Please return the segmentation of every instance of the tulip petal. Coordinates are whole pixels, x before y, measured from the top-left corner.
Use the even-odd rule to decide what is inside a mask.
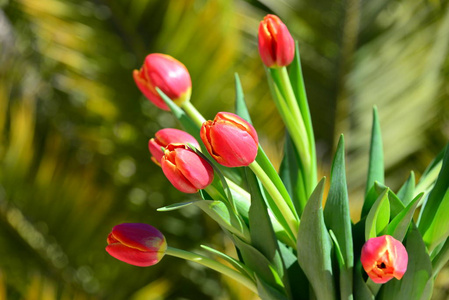
[[[226,112],[219,112],[213,121],[208,121],[203,123],[200,134],[203,141],[210,155],[220,164],[229,167],[234,167],[247,166],[255,160],[258,150],[258,136],[253,126],[240,117],[234,114]]]
[[[178,129],[172,128],[167,128],[159,130],[155,135],[155,138],[159,144],[165,147],[166,146],[171,143],[182,143],[186,144],[189,143],[196,147],[196,148],[200,148],[199,144],[195,138],[186,132]]]
[[[210,131],[210,138],[212,147],[221,160],[221,164],[231,167],[246,166],[253,162],[257,154],[257,147],[252,136],[249,133],[238,128],[227,124],[221,124],[213,127]]]
[[[113,257],[132,265],[143,267],[154,265],[160,261],[165,252],[155,251],[149,251],[145,252],[137,249],[131,248],[119,243],[111,244],[106,247],[106,251]]]
[[[168,107],[162,99],[156,94],[154,93],[156,92],[151,83],[142,78],[142,71],[134,70],[133,73],[133,77],[137,86],[144,95],[147,98],[155,105],[160,108],[164,110],[169,110]]]
[[[111,234],[108,238],[108,242],[113,239],[128,247],[131,247],[141,251],[154,251],[160,248],[165,242],[165,238],[159,230],[152,226],[147,224],[135,223],[124,223],[115,226],[112,230]]]
[[[183,64],[172,57],[164,54],[156,53],[148,54],[141,69],[133,71],[133,76],[137,86],[146,97],[158,107],[165,110],[169,110],[168,106],[157,92],[155,87],[157,87],[174,102],[178,105],[180,105],[185,101],[189,100],[191,92],[191,79],[187,69]]]
[[[393,278],[401,279],[407,268],[408,259],[408,255],[405,248],[401,242],[388,235],[378,237],[369,239],[363,246],[361,256],[361,261],[364,269],[370,278],[376,283],[385,283]]]
[[[188,71],[184,65],[170,56],[162,54],[149,54],[145,60],[145,64],[150,71],[148,73],[148,79],[155,87],[159,87],[170,99],[174,99],[174,101],[182,96],[191,86],[191,80]]]
[[[287,27],[277,16],[268,14],[261,22],[260,21],[258,35],[258,47],[260,56],[263,62],[267,67],[271,68],[287,66],[293,61],[295,48],[295,43]]]
[[[192,151],[180,148],[175,149],[176,155],[176,166],[184,176],[195,188],[199,189],[203,189],[213,182],[213,169],[208,162]]]
[[[198,189],[191,184],[177,167],[176,165],[167,159],[166,160],[164,156],[161,161],[161,166],[164,173],[167,178],[172,184],[174,187],[182,192],[187,193],[194,193],[198,192]]]

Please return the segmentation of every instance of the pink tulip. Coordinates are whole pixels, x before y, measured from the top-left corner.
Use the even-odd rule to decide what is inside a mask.
[[[170,110],[156,90],[156,86],[169,97],[173,101],[178,105],[190,99],[192,85],[190,76],[188,71],[182,63],[170,56],[164,54],[154,53],[147,56],[141,69],[133,71],[133,77],[138,87],[147,98],[158,107],[164,110]]]
[[[286,25],[275,15],[269,14],[260,22],[258,36],[258,46],[260,55],[263,62],[269,68],[281,67],[289,65],[292,61],[294,57],[295,47],[294,41]]]
[[[144,267],[153,265],[159,262],[165,254],[167,248],[167,244],[165,238],[161,232],[155,228],[147,224],[137,223],[123,223],[113,227],[113,228],[107,239],[108,246],[106,247],[106,251],[112,256],[122,261],[132,265]]]
[[[255,160],[258,150],[258,136],[253,126],[240,117],[234,114],[226,112],[219,112],[213,121],[210,120],[203,123],[200,134],[202,140],[211,156],[220,164],[229,167],[234,167],[247,166]]]
[[[183,143],[187,144],[188,143],[192,144],[195,148],[200,149],[199,144],[194,137],[187,133],[181,130],[170,128],[166,128],[156,132],[155,137],[150,139],[148,144],[149,150],[152,155],[151,159],[159,166],[161,159],[164,154],[161,148],[165,148],[168,144],[173,143]]]
[[[185,144],[170,144],[166,147],[164,155],[161,160],[161,166],[164,173],[167,178],[173,185],[176,188],[182,192],[187,193],[196,193],[199,189],[203,189],[213,182],[214,172],[212,167],[208,162],[186,146]]]
[[[368,275],[375,283],[382,284],[387,282],[393,278],[400,279],[402,278],[407,269],[408,257],[407,251],[401,242],[388,235],[384,235],[379,237],[369,239],[363,246],[361,254],[361,261],[364,269]]]

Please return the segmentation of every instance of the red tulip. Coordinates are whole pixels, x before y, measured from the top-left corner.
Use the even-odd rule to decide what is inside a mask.
[[[165,238],[161,232],[155,228],[147,224],[137,223],[123,223],[113,227],[113,228],[107,239],[108,246],[106,247],[106,251],[112,256],[122,261],[132,265],[144,267],[153,265],[159,262],[165,254],[167,248],[167,244]]]
[[[287,66],[291,63],[294,57],[295,47],[294,41],[289,31],[284,23],[275,15],[269,14],[260,22],[258,36],[258,46],[260,55],[263,62],[266,66],[271,68]]]
[[[166,147],[164,155],[161,160],[161,166],[164,173],[173,186],[182,192],[187,193],[196,193],[199,189],[203,189],[213,182],[214,172],[212,167],[208,162],[186,146],[185,144],[170,144]]]
[[[147,56],[141,69],[133,71],[133,77],[138,87],[147,98],[158,107],[165,110],[170,110],[156,90],[156,86],[178,105],[190,99],[191,91],[191,79],[188,71],[182,63],[170,56],[164,54],[154,53]]]
[[[219,112],[213,121],[210,120],[203,123],[200,134],[202,140],[211,156],[220,164],[229,167],[234,167],[247,166],[253,162],[257,156],[258,146],[258,136],[253,126],[240,117],[234,114],[226,112]]]
[[[408,257],[407,251],[401,242],[388,235],[378,237],[369,239],[363,246],[361,256],[361,261],[364,269],[368,275],[375,283],[382,284],[387,282],[394,277],[397,279],[401,279],[407,269]]]
[[[195,148],[200,149],[199,144],[194,137],[187,133],[181,130],[170,128],[166,128],[156,132],[155,137],[150,139],[148,144],[149,150],[152,155],[151,159],[157,164],[160,165],[161,158],[164,154],[161,148],[165,148],[168,144],[173,143],[183,143],[187,144],[188,143],[192,144]]]

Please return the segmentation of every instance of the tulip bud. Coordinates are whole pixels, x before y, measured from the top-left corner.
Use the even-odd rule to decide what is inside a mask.
[[[167,244],[165,238],[161,232],[152,226],[140,223],[123,223],[113,227],[113,228],[107,239],[108,246],[106,247],[106,251],[112,256],[122,261],[132,265],[144,267],[153,265],[159,262],[165,254],[167,248]]]
[[[255,160],[258,150],[258,136],[253,126],[240,117],[234,114],[226,112],[219,112],[213,121],[210,120],[203,123],[200,134],[202,140],[211,156],[220,164],[229,167],[234,167],[247,166]]]
[[[164,110],[169,110],[168,106],[160,96],[156,90],[157,87],[179,106],[185,101],[189,101],[191,93],[191,79],[187,69],[182,63],[170,56],[164,54],[154,53],[147,56],[141,69],[133,71],[133,77],[138,87],[147,98],[158,107]]]
[[[269,68],[281,67],[289,65],[292,61],[294,57],[295,47],[294,41],[285,24],[275,15],[269,14],[260,22],[258,36],[258,46],[260,55],[263,62]]]
[[[369,239],[363,246],[361,254],[361,262],[365,271],[366,271],[368,275],[375,283],[382,284],[387,282],[394,277],[400,280],[407,269],[408,257],[407,251],[401,242],[388,235],[384,235],[379,237]]]
[[[150,139],[148,144],[149,150],[152,155],[151,160],[160,166],[161,157],[165,154],[161,148],[165,148],[168,144],[173,143],[181,143],[185,144],[189,143],[193,145],[195,148],[200,149],[199,144],[194,137],[187,133],[181,130],[170,128],[166,128],[156,132],[155,137]]]
[[[203,189],[213,182],[214,172],[212,167],[208,162],[186,146],[185,144],[170,144],[166,147],[164,155],[161,160],[161,166],[164,173],[167,178],[173,185],[176,188],[182,192],[187,193],[196,193],[199,189]]]

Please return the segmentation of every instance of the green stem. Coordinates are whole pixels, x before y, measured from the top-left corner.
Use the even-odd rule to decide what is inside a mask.
[[[289,107],[293,112],[293,114],[298,121],[300,128],[301,132],[307,133],[307,131],[304,125],[305,124],[294,93],[291,84],[286,67],[282,67],[276,70],[279,76],[280,81],[279,82],[281,86],[281,91],[283,91],[283,94]]]
[[[172,256],[198,263],[202,265],[232,278],[238,282],[244,285],[252,291],[257,294],[258,293],[257,288],[253,280],[249,278],[241,273],[235,270],[205,256],[183,250],[171,247],[167,247],[166,254]]]
[[[229,188],[241,196],[245,203],[243,205],[247,211],[246,210],[246,215],[248,218],[248,214],[251,203],[251,195],[245,190],[231,180],[226,178],[227,183],[229,186]],[[273,213],[271,209],[268,209],[268,213],[274,229],[275,229],[275,233],[281,233],[286,231],[276,218]],[[292,239],[288,238],[288,234],[279,234],[278,239],[296,250],[296,239],[294,242]],[[242,215],[242,212],[238,209],[240,214]]]
[[[186,101],[181,106],[187,114],[194,122],[194,123],[200,127],[202,126],[202,125],[206,120],[201,114],[193,105],[190,101]]]
[[[306,145],[308,149],[307,163],[305,163],[306,170],[304,179],[307,189],[307,197],[309,197],[316,185],[317,181],[316,156],[314,138],[308,105],[305,109],[307,111],[302,111],[298,100],[296,99],[286,67],[282,67],[279,71],[280,75],[280,82],[286,96],[286,101],[290,109],[294,111],[294,115],[297,120],[298,125],[301,135],[307,136],[307,141]],[[302,86],[299,101],[307,101],[304,86]]]
[[[297,97],[299,108],[303,118],[307,132],[311,157],[311,165],[312,163],[311,171],[312,173],[310,174],[313,186],[312,187],[313,189],[316,185],[317,179],[317,167],[316,152],[314,135],[312,122],[309,108],[308,104],[306,91],[303,77],[299,49],[298,51],[298,46],[296,43],[297,50],[296,50],[298,57],[299,77],[297,83],[296,81],[297,87],[298,97]]]
[[[278,107],[295,146],[299,153],[301,164],[303,167],[303,181],[307,196],[305,202],[312,192],[316,184],[316,159],[311,156],[315,153],[311,150],[310,141],[308,130],[307,130],[293,90],[291,84],[286,68],[284,66],[283,68],[271,69],[269,73],[273,79],[274,85],[274,91],[277,97]]]
[[[259,179],[265,188],[276,204],[281,213],[288,225],[290,230],[295,237],[297,236],[299,224],[298,223],[298,219],[295,215],[295,212],[291,210],[278,190],[274,184],[269,177],[256,161],[252,162],[249,166],[251,169]]]

